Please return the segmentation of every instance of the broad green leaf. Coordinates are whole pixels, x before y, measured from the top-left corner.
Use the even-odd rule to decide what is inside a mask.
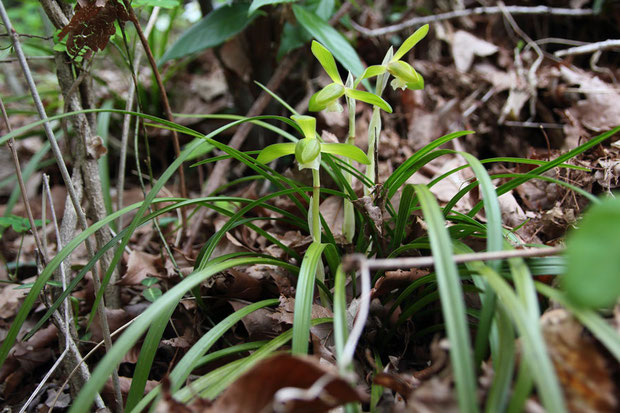
[[[262,7],[267,5],[271,5],[283,3],[290,3],[298,1],[296,0],[253,0],[249,8],[248,13],[248,14],[252,14],[255,11]]]
[[[313,40],[311,48],[312,52],[331,79],[336,83],[342,85],[343,83],[342,79],[339,73],[333,56],[328,49],[318,42]]]
[[[327,153],[335,155],[339,155],[344,156],[366,165],[370,163],[365,153],[361,149],[356,146],[351,144],[339,143],[330,143],[326,144],[321,144],[321,152]]]
[[[177,59],[221,44],[243,30],[249,25],[256,16],[255,14],[248,16],[249,3],[235,3],[234,4],[216,9],[186,31],[166,52],[159,62],[160,64],[171,59]]]
[[[417,30],[409,37],[405,40],[394,55],[393,60],[399,60],[411,49],[421,40],[426,36],[429,30],[429,25],[427,24]]]
[[[132,0],[132,7],[148,6],[165,8],[169,9],[174,8],[180,6],[180,0]]]
[[[363,65],[355,50],[341,34],[337,30],[330,26],[327,22],[305,8],[298,5],[293,5],[293,9],[295,16],[300,24],[315,38],[328,49],[339,62],[348,70],[358,77],[364,70]]]
[[[289,143],[279,143],[270,145],[262,150],[257,157],[257,161],[266,164],[280,157],[296,153],[295,152],[295,143]]]
[[[388,113],[392,113],[392,109],[390,105],[386,101],[380,97],[372,93],[364,91],[353,89],[349,89],[347,88],[345,92],[346,95],[356,100],[365,102],[372,105],[376,106]]]
[[[569,234],[567,241],[567,272],[563,280],[563,286],[569,299],[578,304],[591,308],[608,307],[614,304],[620,295],[620,242],[617,237],[620,232],[620,198],[609,198],[590,208],[583,218],[578,224],[578,228]]]

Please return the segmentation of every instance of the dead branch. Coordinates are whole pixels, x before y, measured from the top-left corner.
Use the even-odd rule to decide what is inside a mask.
[[[15,50],[35,104],[39,116],[43,121],[47,120],[47,114],[40,97],[34,80],[17,34],[11,23],[2,1],[0,0],[0,13],[6,29],[10,36]],[[88,225],[86,217],[82,209],[54,133],[49,122],[45,122],[43,126],[63,179],[83,231],[87,229]],[[98,311],[104,333],[104,337],[107,337],[108,344],[107,349],[111,348],[112,343],[109,337],[109,329],[103,301],[100,301]],[[113,375],[114,386],[117,394],[117,402],[120,408],[122,405],[122,398],[118,399],[120,395],[120,385],[116,369]],[[93,278],[97,290],[101,289],[98,266],[95,266],[95,274]],[[94,257],[94,248],[88,238],[85,242],[90,258]],[[93,172],[87,171],[95,174],[89,178],[98,182],[99,177],[98,172],[98,168]],[[51,0],[42,0],[42,3],[52,4]],[[58,63],[64,64],[64,60],[56,58]],[[86,126],[88,126],[87,122],[80,122]],[[99,195],[101,195],[101,190],[99,184]],[[61,76],[59,76],[59,81],[62,81]],[[101,200],[99,206],[103,205]]]
[[[395,33],[405,29],[409,29],[426,24],[441,21],[477,15],[493,15],[502,13],[502,8],[495,6],[490,7],[478,7],[470,9],[458,10],[429,16],[415,17],[397,24],[376,29],[368,29],[351,20],[351,22],[354,28],[365,36],[372,37]],[[514,15],[518,14],[533,15],[548,15],[572,17],[578,17],[595,15],[593,9],[580,9],[558,8],[543,6],[528,7],[524,6],[506,6],[505,11]]]
[[[153,72],[157,84],[160,92],[163,108],[168,121],[174,122],[172,111],[169,102],[167,94],[153,55],[149,45],[148,40],[144,33],[137,17],[129,1],[127,0],[123,0],[124,5],[135,28]],[[187,198],[187,192],[183,167],[181,164],[179,168],[180,189],[181,197]],[[180,157],[180,146],[178,134],[174,129],[172,129],[174,149],[176,158]],[[183,227],[186,228],[186,221],[185,210],[181,209],[182,215]]]
[[[610,49],[620,48],[620,39],[611,39],[603,41],[589,44],[557,51],[553,54],[557,57],[561,57],[573,55],[586,54],[593,53]]]

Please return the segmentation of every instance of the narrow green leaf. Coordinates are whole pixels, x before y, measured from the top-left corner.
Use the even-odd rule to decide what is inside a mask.
[[[333,55],[320,43],[314,40],[313,39],[311,48],[312,52],[333,82],[343,85],[343,82],[337,68]]]
[[[267,5],[271,5],[285,3],[290,3],[298,1],[296,0],[253,0],[249,8],[248,13],[250,15],[260,8]]]
[[[312,305],[314,296],[315,280],[318,265],[323,265],[321,261],[321,254],[326,245],[318,242],[312,242],[305,253],[300,270],[296,289],[293,326],[293,332],[292,353],[298,355],[303,354],[307,354],[310,331],[310,325],[312,317]]]
[[[363,65],[355,50],[341,34],[324,20],[317,16],[317,15],[298,5],[293,5],[293,11],[299,23],[315,38],[328,49],[339,62],[349,71],[358,77],[364,70]]]
[[[122,360],[125,355],[139,339],[142,335],[158,317],[172,306],[177,304],[186,293],[213,275],[226,269],[239,265],[252,265],[260,262],[274,264],[274,260],[265,258],[250,257],[234,259],[213,265],[204,270],[191,274],[167,292],[135,319],[131,326],[122,334],[100,362],[89,380],[82,389],[70,408],[70,412],[75,413],[89,411],[95,396],[99,392],[114,369]]]
[[[248,17],[249,3],[233,3],[233,4],[221,7],[214,10],[197,23],[184,32],[179,38],[164,54],[159,63],[160,64],[169,60],[181,58],[194,53],[213,47],[220,45],[230,38],[242,31],[249,25],[256,16],[256,13]]]
[[[521,178],[514,179],[498,187],[496,191],[499,196],[515,188],[523,183],[528,181],[535,175],[541,175],[545,172],[584,152],[610,138],[619,132],[620,132],[620,125],[608,131],[595,137],[589,141],[547,163],[536,168]],[[480,210],[482,206],[480,202],[472,209],[470,213],[472,217]]]
[[[351,144],[339,143],[322,143],[321,146],[321,151],[325,153],[344,156],[366,165],[370,163],[365,153],[361,149],[356,146]]]
[[[429,30],[429,25],[427,24],[418,29],[410,36],[405,40],[396,52],[392,60],[399,60],[410,50],[421,40],[426,36]]]
[[[146,336],[140,352],[132,380],[125,407],[125,410],[131,410],[139,401],[143,396],[147,380],[151,371],[156,352],[159,346],[164,331],[174,312],[177,303],[172,303],[156,318],[150,327]]]
[[[259,154],[256,160],[261,163],[266,164],[280,157],[293,154],[295,153],[295,143],[290,142],[286,143],[279,143],[270,145],[262,150]]]
[[[372,93],[364,91],[353,89],[348,88],[344,91],[346,95],[356,100],[365,102],[374,106],[376,106],[388,113],[392,113],[392,109],[390,105],[386,101],[380,97]]]
[[[334,288],[334,322],[334,337],[336,352],[336,357],[339,362],[341,360],[348,335],[348,328],[346,314],[346,274],[342,268],[342,265],[339,265],[335,275]],[[340,366],[341,371],[349,366]]]
[[[566,412],[562,391],[552,363],[549,357],[541,331],[538,323],[533,321],[526,308],[508,284],[496,271],[480,262],[468,263],[468,267],[473,269],[486,278],[491,286],[495,291],[510,316],[514,321],[524,344],[524,355],[530,369],[537,372],[534,377],[544,408],[550,412]]]
[[[452,257],[452,244],[438,203],[428,188],[423,185],[416,185],[415,190],[419,200],[428,229],[429,238],[432,252],[435,262],[436,275],[443,316],[445,321],[447,335],[450,342],[450,357],[453,369],[460,411],[465,412],[478,412],[478,405],[476,395],[476,378],[474,371],[468,326],[465,311],[465,306],[461,282],[456,265]]]

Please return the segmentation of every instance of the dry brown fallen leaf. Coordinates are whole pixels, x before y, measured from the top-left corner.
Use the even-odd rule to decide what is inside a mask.
[[[590,413],[617,412],[620,407],[618,397],[619,391],[618,384],[614,381],[612,360],[603,353],[600,346],[596,342],[574,318],[570,313],[563,309],[557,309],[545,313],[541,318],[541,327],[546,344],[564,393],[568,408],[571,412]]]
[[[260,362],[229,386],[208,412],[246,413],[265,412],[311,412],[315,413],[326,412],[330,409],[349,402],[362,402],[368,399],[366,395],[351,387],[349,383],[334,372],[333,366],[325,366],[316,359],[311,357],[302,357],[285,354],[279,354]]]
[[[127,272],[119,282],[120,285],[136,285],[141,283],[145,279],[152,276],[156,276],[163,271],[161,260],[159,256],[150,254],[132,249],[127,262]],[[161,267],[162,271],[159,270]]]

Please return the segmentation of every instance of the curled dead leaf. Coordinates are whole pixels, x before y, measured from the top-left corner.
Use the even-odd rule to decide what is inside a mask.
[[[362,402],[368,399],[366,395],[351,387],[347,381],[339,376],[330,368],[322,364],[316,358],[294,356],[286,354],[279,354],[260,362],[231,385],[227,389],[216,401],[210,412],[247,413],[274,411],[289,412],[325,412],[340,405],[351,402]]]

